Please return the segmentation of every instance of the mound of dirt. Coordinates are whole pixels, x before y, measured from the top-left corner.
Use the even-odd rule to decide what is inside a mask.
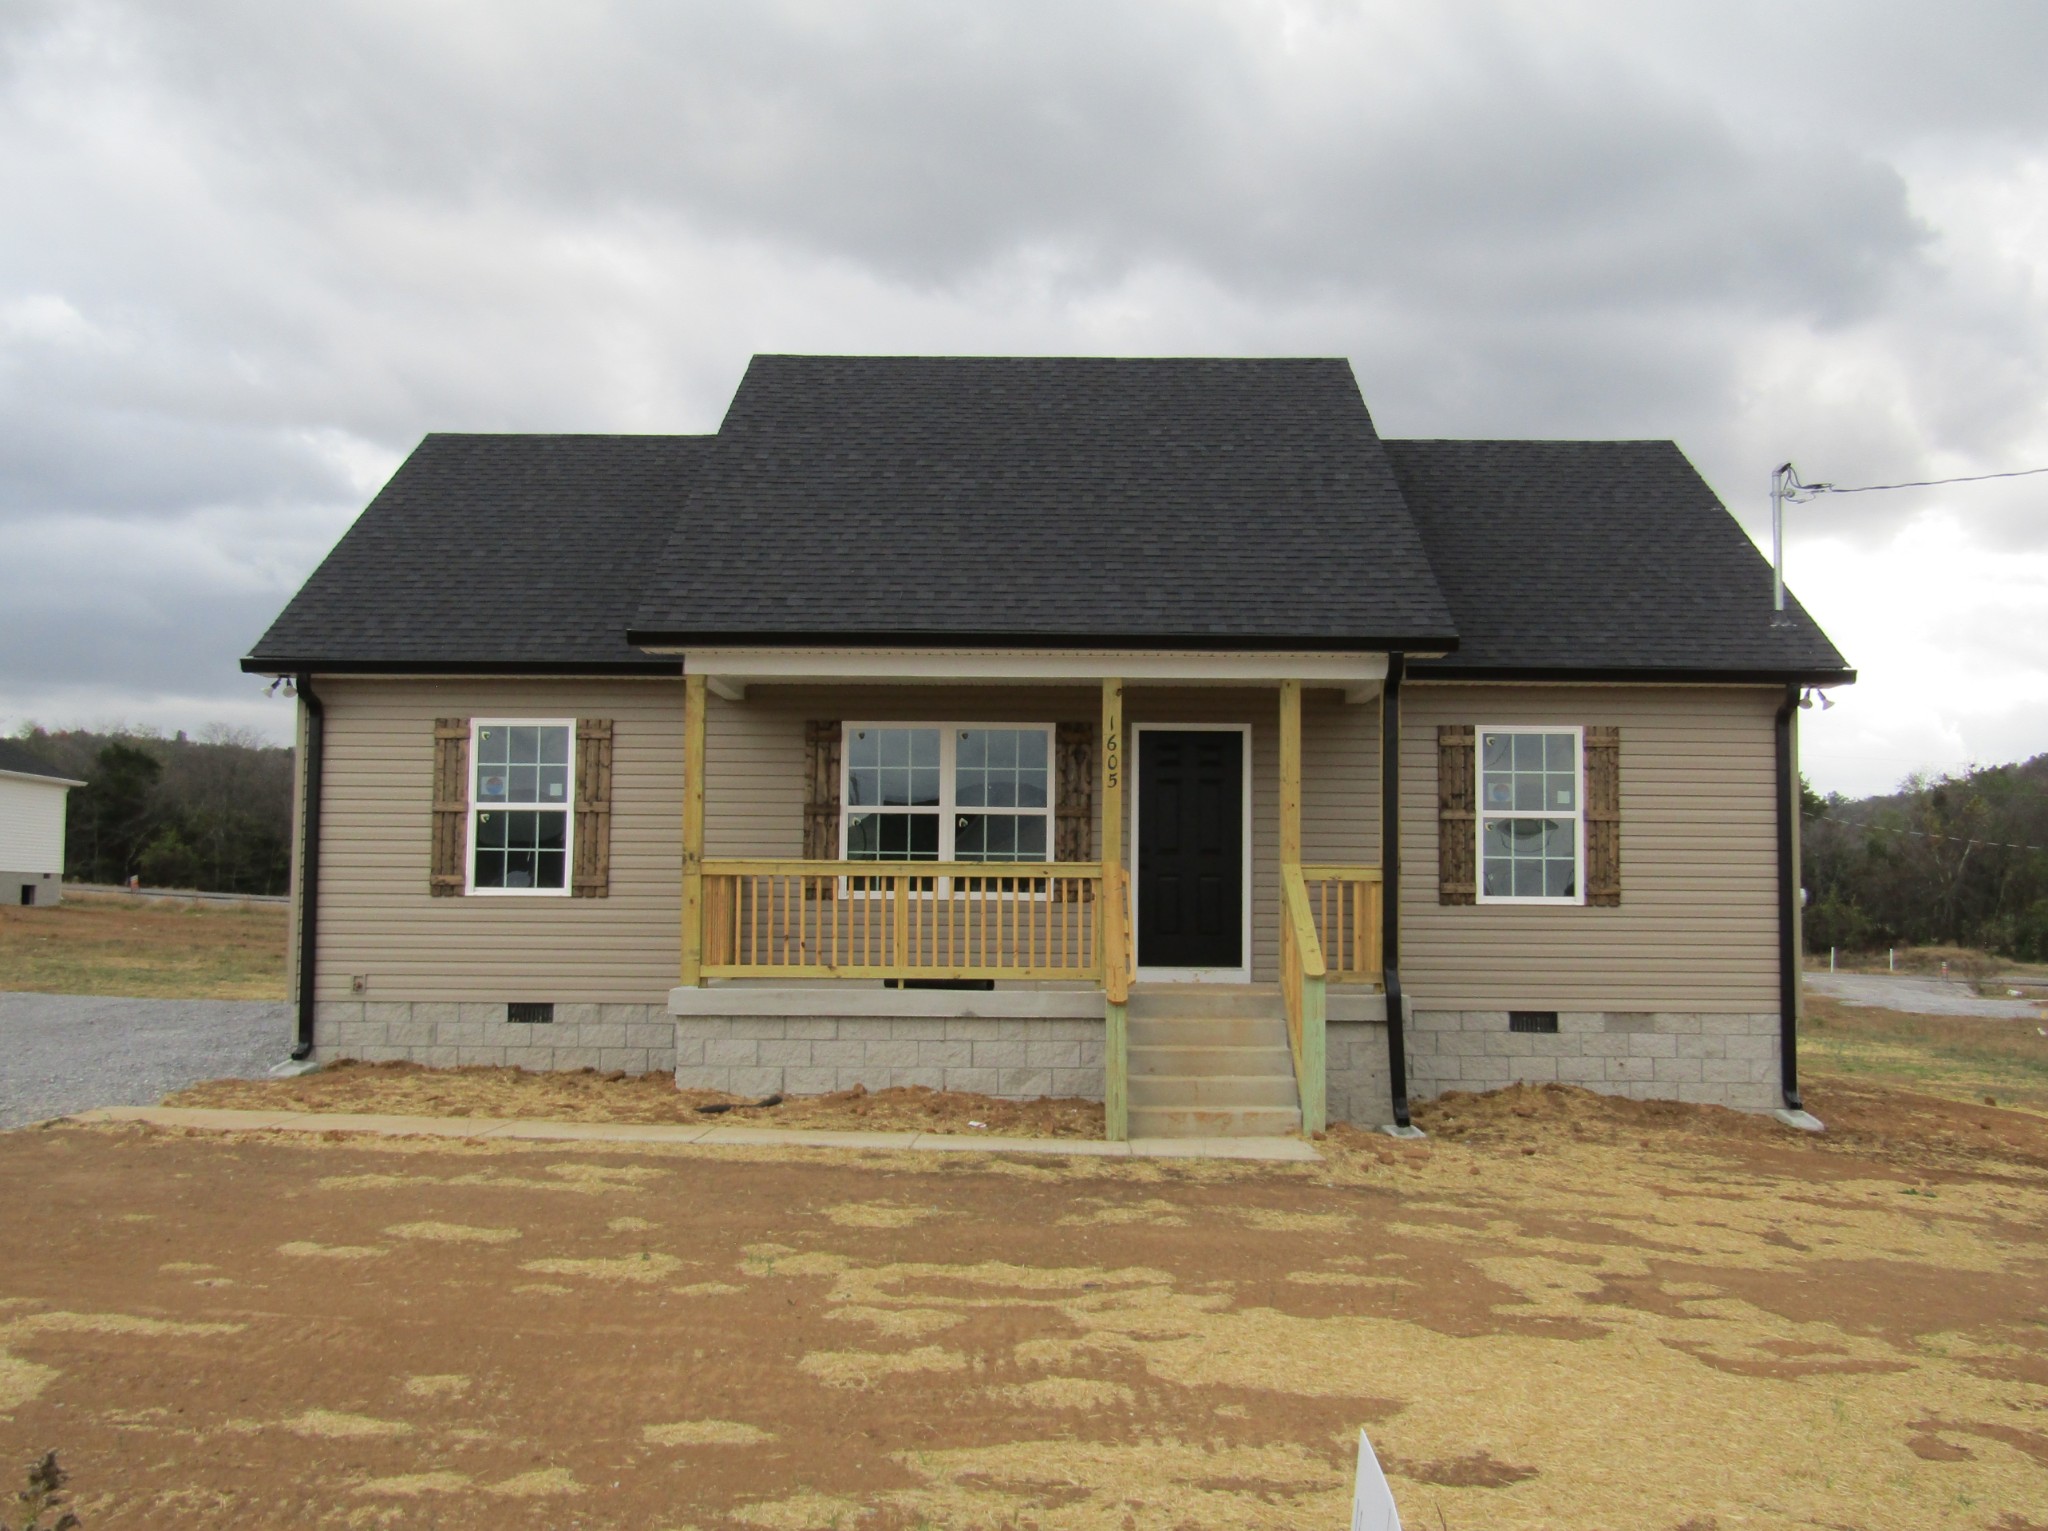
[[[1053,1098],[1019,1101],[912,1086],[869,1092],[860,1087],[827,1095],[789,1098],[771,1106],[721,1092],[678,1089],[669,1074],[600,1073],[593,1070],[543,1072],[488,1066],[433,1068],[414,1063],[338,1060],[310,1074],[283,1080],[224,1079],[206,1082],[167,1096],[163,1104],[179,1107],[561,1120],[624,1123],[703,1123],[714,1118],[702,1107],[723,1107],[714,1119],[737,1124],[799,1128],[1081,1138],[1100,1138],[1104,1130],[1103,1105],[1093,1100]]]
[[[1798,1133],[1767,1116],[1714,1106],[1610,1096],[1563,1084],[1517,1085],[1481,1094],[1452,1092],[1414,1107],[1414,1122],[1436,1141],[1511,1152],[1538,1152],[1558,1142],[1632,1143],[1646,1147],[1852,1156],[1918,1170],[1991,1170],[2000,1165],[2048,1169],[2048,1119],[2032,1112],[1958,1101],[1901,1089],[1825,1076],[1813,1079],[1804,1090],[1805,1105],[1827,1125],[1823,1134]]]

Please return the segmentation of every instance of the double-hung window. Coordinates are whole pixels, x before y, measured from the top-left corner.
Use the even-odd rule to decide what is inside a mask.
[[[570,752],[575,730],[571,720],[478,720],[472,725],[471,856],[469,892],[488,894],[566,894],[572,833]]]
[[[848,724],[844,728],[842,852],[847,860],[893,862],[940,861],[1007,863],[1048,861],[1052,839],[1052,726],[1044,725]]]
[[[1479,759],[1479,902],[1583,904],[1584,829],[1581,778],[1583,732],[1577,728],[1490,727],[1478,729]]]

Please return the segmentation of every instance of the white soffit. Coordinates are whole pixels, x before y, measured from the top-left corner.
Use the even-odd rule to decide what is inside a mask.
[[[1130,684],[1165,683],[1196,685],[1274,684],[1285,679],[1375,696],[1388,668],[1385,653],[1279,652],[1160,652],[1154,651],[721,648],[688,650],[684,655],[684,673],[704,675],[723,696],[752,684],[805,683],[913,683],[1042,684],[1050,682],[1094,682],[1117,677]]]

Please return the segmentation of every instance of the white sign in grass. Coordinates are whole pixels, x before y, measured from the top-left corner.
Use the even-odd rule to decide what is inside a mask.
[[[1401,1524],[1393,1495],[1365,1431],[1360,1431],[1351,1531],[1401,1531]]]

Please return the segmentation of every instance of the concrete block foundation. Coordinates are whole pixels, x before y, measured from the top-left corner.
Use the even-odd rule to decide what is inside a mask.
[[[1100,1099],[1104,1096],[1104,1024],[1098,1019],[1048,1017],[1011,1018],[862,1015],[784,1017],[694,1014],[675,1017],[675,1076],[679,1088],[719,1090],[739,1094],[820,1094],[862,1086],[871,1091],[913,1085],[1024,1100],[1048,1096]]]
[[[366,1061],[409,1061],[436,1067],[484,1064],[539,1070],[591,1069],[631,1073],[668,1072],[676,1067],[675,1027],[663,1004],[555,1004],[552,1023],[510,1023],[504,1003],[372,1001],[322,1001],[316,1009],[314,1059],[323,1062],[346,1057]]]
[[[1765,1113],[1780,1108],[1778,1015],[1664,1012],[1559,1012],[1557,1033],[1511,1032],[1506,1011],[1450,1011],[1423,1009],[1411,1014],[1405,1033],[1411,1099],[1430,1099],[1451,1090],[1485,1091],[1516,1083],[1566,1082],[1600,1092],[1642,1099],[1673,1099]],[[1332,1116],[1336,1118],[1333,1045]]]

